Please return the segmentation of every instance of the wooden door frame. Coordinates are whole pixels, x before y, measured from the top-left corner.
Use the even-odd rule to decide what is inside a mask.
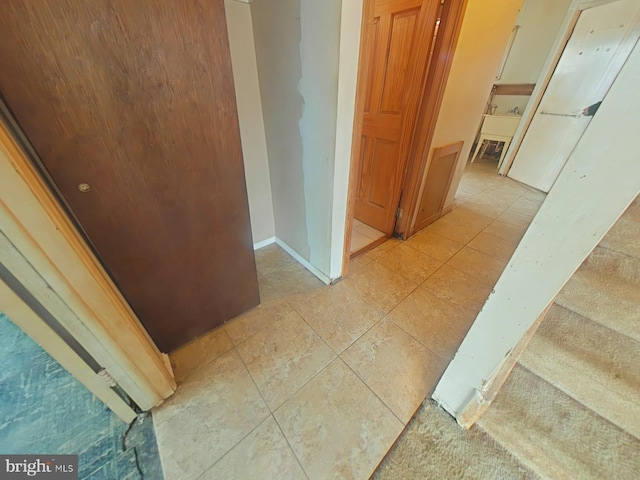
[[[0,249],[0,261],[15,281],[30,296],[29,308],[46,312],[63,330],[63,334],[42,346],[55,357],[62,347],[60,341],[67,335],[112,378],[142,410],[148,410],[159,404],[177,389],[168,357],[160,352],[65,211],[51,192],[5,121],[0,117],[0,229],[10,248]],[[88,379],[86,366],[68,370],[91,390],[95,391],[87,382],[100,380]],[[122,419],[130,418],[130,414],[120,405],[110,405]],[[26,306],[16,305],[14,312],[25,311]]]
[[[395,231],[402,233],[406,227],[406,220],[412,217],[413,212],[417,207],[417,195],[418,175],[425,172],[428,152],[435,128],[435,124],[443,96],[466,6],[468,0],[449,0],[444,3],[442,17],[448,19],[441,25],[434,48],[433,57],[426,73],[426,80],[421,93],[417,118],[412,133],[408,139],[409,145],[407,149],[408,154],[398,180],[398,186],[394,201],[406,212],[397,222]],[[366,22],[370,15],[373,0],[364,0],[361,24],[360,45],[352,141],[347,200],[347,211],[343,249],[342,276],[347,276],[350,257],[351,234],[354,217],[357,183],[356,175],[361,166],[360,149],[363,117],[365,105],[365,93],[361,87],[368,67],[363,46],[366,34]],[[413,189],[410,203],[404,192],[408,186]],[[425,72],[420,72],[420,77],[424,78]]]
[[[544,66],[533,91],[508,149],[501,167],[497,173],[506,177],[512,165],[526,135],[553,75],[566,46],[583,11],[591,8],[615,2],[621,0],[573,0],[568,9],[555,41],[550,51]]]
[[[467,0],[455,0],[444,4],[443,17],[447,18],[442,33],[436,40],[434,55],[438,54],[437,60],[431,67],[425,83],[425,89],[414,131],[414,137],[409,155],[410,160],[407,167],[400,207],[403,214],[396,223],[395,234],[406,240],[412,233],[412,220],[416,214],[419,207],[418,203],[421,184],[425,181],[425,177],[431,159],[432,141],[446,86],[462,24]]]

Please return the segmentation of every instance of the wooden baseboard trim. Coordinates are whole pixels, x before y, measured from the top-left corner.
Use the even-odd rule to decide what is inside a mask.
[[[386,241],[392,236],[386,235],[369,244],[359,250],[355,252],[351,253],[349,259],[352,260],[358,257],[363,255],[372,250]]]

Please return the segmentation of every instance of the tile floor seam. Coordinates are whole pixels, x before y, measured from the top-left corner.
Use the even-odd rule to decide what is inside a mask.
[[[419,286],[423,283],[438,270],[445,264],[443,263],[439,266],[417,285]],[[414,249],[418,253],[436,262],[441,263],[441,261],[434,258],[424,253]],[[380,263],[380,260],[390,253],[388,252],[385,253],[373,261],[384,267],[384,264]],[[415,280],[404,275],[401,272],[395,271],[392,272],[396,273],[401,276],[405,279],[413,283]]]
[[[460,268],[457,268],[453,265],[448,265],[448,267],[453,269],[460,273],[461,273],[485,285],[494,289],[497,282],[497,279],[495,282],[491,283],[481,279],[471,274],[470,272],[461,270]],[[505,266],[504,265],[503,272],[506,266],[509,262],[505,262]],[[472,247],[465,246],[472,249]],[[483,253],[483,254],[489,256],[489,255]],[[493,259],[495,257],[489,257]],[[477,253],[481,253],[483,252],[479,252]],[[502,275],[502,271],[500,275]],[[472,250],[476,251],[475,249]]]
[[[388,314],[381,316],[374,324],[373,324],[369,327],[359,336],[348,346],[340,353],[336,355],[339,357],[344,361],[344,359],[342,359],[342,354],[344,354],[348,349],[354,345],[364,336],[372,329],[380,323]],[[377,312],[380,313],[382,312]]]
[[[410,240],[421,234],[426,228],[436,222],[432,222],[434,223],[430,224],[422,230],[416,233],[410,237],[405,241],[403,241],[403,244],[423,254],[423,252],[411,244],[410,245]],[[436,232],[430,231],[429,230],[429,234],[437,236],[447,241],[456,243],[462,246],[456,253],[466,245],[456,240],[450,239]],[[447,261],[451,259],[449,258]]]
[[[452,265],[446,265],[450,268],[453,268],[456,272],[461,273],[465,275],[475,281],[479,282],[486,287],[490,287],[493,290],[498,282],[497,279],[494,283],[489,283],[484,280],[479,279],[479,278],[472,275],[468,272],[466,272],[457,268]]]
[[[423,346],[431,353],[438,358],[444,362],[448,364],[452,361],[453,357],[449,358],[445,358],[435,352],[427,345],[422,341],[412,334],[391,318],[387,319],[392,322],[395,326],[399,328],[413,339]],[[455,307],[449,304],[450,306]],[[459,310],[461,309],[456,309]]]
[[[403,298],[394,305],[389,312],[384,313],[374,306],[372,305],[356,291],[355,294],[365,303],[377,312],[383,316],[375,323],[377,323],[385,317],[403,301],[417,289],[421,284],[420,282],[413,290],[406,295],[408,296]],[[374,259],[371,263],[377,262]],[[385,266],[380,264],[383,268]],[[438,269],[440,268],[442,267],[438,267]],[[404,277],[406,281],[406,277]],[[391,269],[386,268],[389,270]],[[395,273],[397,272],[392,272]]]
[[[228,338],[231,348],[228,349],[222,352],[218,355],[208,360],[204,363],[193,370],[183,377],[181,378],[175,378],[175,382],[184,383],[184,381],[194,374],[199,371],[204,367],[208,365],[222,356],[226,354],[234,348],[233,342],[228,334],[225,327],[226,323],[221,325],[217,328],[207,334],[208,335],[216,330],[220,329],[224,331]],[[183,346],[179,348],[184,348]]]
[[[285,300],[279,299],[281,301],[287,304],[291,309],[291,310],[281,315],[275,319],[268,325],[261,328],[242,340],[242,341],[236,344],[231,337],[227,331],[230,341],[233,347],[237,347],[241,345],[259,333],[268,328],[274,323],[280,320],[295,310],[294,306]],[[238,320],[238,317],[237,317],[226,322],[223,326],[227,325],[235,320]],[[257,308],[262,305],[260,304],[253,308]],[[251,312],[251,310],[247,311],[249,312],[244,312],[247,314]]]
[[[285,400],[278,405],[275,409],[271,411],[275,419],[275,413],[280,409],[306,386],[315,378],[332,364],[336,359],[340,358],[340,355],[335,355],[326,365],[312,376],[307,382],[294,392]]]
[[[271,407],[264,397],[264,396],[257,384],[246,364],[236,347],[234,345],[236,352],[247,372],[260,396],[267,408],[269,413],[265,419],[259,424],[257,428],[270,417],[272,417],[282,434],[287,444],[306,477],[310,479],[309,475],[304,468],[297,454],[291,445],[289,439],[277,419],[274,413],[280,408],[311,380],[307,381],[302,387],[282,402],[280,404],[277,408],[273,409]],[[330,365],[338,356],[336,355],[331,361],[312,377],[312,379]],[[250,435],[255,429],[255,428],[244,437],[225,454],[226,455],[242,441]],[[223,455],[218,461],[219,461],[225,456]],[[212,465],[207,471],[214,466]]]
[[[387,314],[401,303],[409,296],[418,288],[419,288],[420,284],[418,284],[413,288],[392,307],[390,311],[385,313],[385,317]],[[379,265],[383,268],[384,268],[393,274],[399,275],[399,274],[381,264],[377,264]],[[378,311],[380,312],[378,313],[384,313],[382,312]],[[406,277],[401,277],[405,278],[406,281]]]
[[[309,325],[301,314],[297,312],[294,307],[294,312],[298,314],[305,324],[307,324],[329,349],[335,356],[323,367],[311,377],[302,385],[289,396],[278,404],[278,406],[273,409],[271,407],[264,397],[264,396],[252,374],[239,352],[237,352],[244,366],[262,398],[271,414],[273,414],[285,404],[289,400],[293,397],[314,378],[328,367],[335,359],[339,357],[335,352],[313,328]]]
[[[479,315],[479,311],[477,311],[459,306],[452,303],[445,297],[440,295],[441,292],[427,285],[421,285],[420,288],[424,288],[426,291],[451,307],[457,310],[462,313],[468,313],[474,315],[474,323],[475,319]],[[477,279],[468,275],[467,274],[456,269],[453,269],[460,273],[463,273],[473,280],[478,281]],[[489,285],[483,284],[486,288]],[[449,268],[455,268],[450,266],[449,266]]]
[[[300,311],[294,307],[294,309],[298,314],[303,321],[314,332],[331,351],[337,356],[340,354],[334,350],[326,341],[322,336],[307,320],[301,311]],[[306,302],[302,302],[304,303],[300,305],[300,307],[306,303],[313,299],[310,299]]]
[[[310,477],[303,465],[295,450],[291,444],[289,439],[286,434],[284,430],[273,413],[271,413],[271,417],[272,416],[276,424],[287,444],[289,448],[294,456],[306,478],[310,480]]]
[[[245,361],[240,354],[239,350],[234,345],[234,349],[246,371],[251,379],[252,382],[257,390],[260,397],[266,406],[271,415],[273,411],[269,404],[266,400],[263,393],[260,389],[257,383],[247,365]]]
[[[326,369],[330,367],[335,361],[339,359],[349,368],[348,364],[342,359],[341,360],[340,355],[336,355],[330,362],[312,377],[298,390],[294,393],[277,407],[272,413],[272,415],[283,435],[288,444],[306,476],[309,480],[311,478],[304,467],[295,450],[291,445],[290,441],[281,425],[276,416],[275,412],[280,409],[306,386],[310,382],[321,373]]]
[[[252,429],[228,450],[208,467],[197,477],[192,480],[199,480],[210,470],[216,465],[220,462],[248,437],[256,430],[262,426],[269,419],[272,414],[271,412],[263,419]]]
[[[494,259],[498,260],[502,262],[507,262],[507,264],[509,260],[505,260],[494,255],[495,254],[488,253],[478,249],[479,248],[467,244],[465,246],[477,252],[488,256]],[[497,239],[499,238],[487,233],[486,235],[490,235],[495,238]],[[451,268],[456,268],[454,267],[450,265]],[[465,273],[466,275],[466,272],[462,272]],[[506,269],[506,264],[505,267]]]
[[[329,348],[333,354],[334,352],[334,357],[324,366],[314,374],[302,385],[283,401],[279,403],[277,407],[272,411],[270,406],[267,406],[273,414],[283,406],[283,405],[297,394],[310,382],[328,367],[335,359],[339,357],[338,353],[337,355],[329,346]]]
[[[351,371],[371,392],[390,412],[398,421],[400,421],[404,428],[409,423],[407,422],[405,423],[393,410],[373,389],[349,364],[340,354],[339,358]]]
[[[393,326],[394,331],[393,339],[404,338],[403,348],[389,358],[398,359],[395,363],[399,364],[397,372],[402,373],[402,378],[406,378],[403,368],[404,361],[412,358],[408,352],[420,352],[420,355],[429,355],[429,374],[436,373],[441,369],[435,369],[435,366],[446,366],[456,354],[448,358],[449,350],[443,350],[443,355],[438,354],[427,344],[430,339],[426,337],[421,341],[417,334],[418,330],[413,331],[416,335],[411,333],[411,325],[405,321],[401,311],[395,320],[392,315],[403,303],[408,302],[407,305],[414,305],[409,299],[412,295],[418,295],[418,288],[442,302],[443,312],[449,312],[441,318],[443,324],[452,323],[449,320],[457,316],[458,311],[461,316],[477,317],[478,312],[474,309],[464,308],[469,302],[477,303],[480,298],[479,292],[492,291],[495,285],[473,275],[465,268],[466,262],[459,262],[464,256],[458,258],[457,263],[460,265],[457,268],[450,262],[467,247],[468,258],[475,260],[472,263],[478,275],[495,276],[497,269],[494,267],[498,260],[506,265],[509,263],[491,254],[486,253],[469,245],[475,241],[481,247],[484,244],[489,247],[485,249],[497,253],[507,250],[502,248],[511,242],[510,238],[516,238],[530,214],[525,212],[531,212],[539,204],[539,195],[530,193],[533,189],[519,190],[517,187],[511,188],[512,180],[496,181],[487,174],[482,173],[468,177],[467,188],[463,190],[460,203],[455,200],[451,211],[458,211],[462,207],[463,211],[455,215],[455,219],[464,223],[467,220],[478,226],[484,222],[489,222],[465,243],[432,231],[415,244],[429,250],[429,242],[437,242],[442,239],[442,246],[431,247],[431,251],[442,255],[439,258],[446,258],[443,262],[407,242],[399,242],[393,238],[386,246],[375,247],[363,256],[366,260],[359,262],[364,269],[365,263],[375,262],[375,268],[362,272],[359,270],[352,272],[351,278],[361,273],[369,275],[358,279],[358,290],[351,285],[345,286],[347,297],[340,295],[337,297],[331,295],[321,300],[317,298],[331,288],[315,286],[317,282],[308,281],[306,276],[309,272],[303,269],[291,267],[296,263],[285,251],[261,256],[262,262],[269,271],[269,278],[259,272],[261,290],[268,298],[274,297],[289,309],[287,314],[276,316],[267,312],[279,312],[278,307],[261,313],[266,313],[256,316],[255,326],[260,326],[262,320],[270,323],[256,331],[246,328],[251,334],[236,344],[230,333],[233,319],[223,325],[223,334],[218,337],[228,342],[222,344],[224,352],[212,352],[216,354],[214,358],[209,358],[203,353],[202,357],[206,362],[200,365],[182,379],[181,382],[187,381],[202,369],[226,355],[237,355],[251,381],[249,383],[245,378],[246,387],[247,390],[251,384],[259,395],[256,396],[252,390],[251,397],[255,397],[255,410],[259,415],[251,415],[260,422],[229,448],[226,448],[226,441],[220,450],[223,452],[215,455],[216,460],[195,478],[202,480],[209,473],[210,475],[236,462],[241,462],[254,451],[253,440],[247,440],[248,437],[255,438],[257,429],[265,429],[265,422],[269,422],[269,430],[276,436],[276,427],[272,425],[271,418],[276,423],[280,447],[279,451],[285,452],[290,466],[296,466],[291,457],[291,453],[298,463],[300,470],[304,473],[299,475],[311,478],[302,463],[303,459],[312,473],[321,477],[326,474],[332,466],[328,464],[325,470],[322,465],[319,471],[317,462],[313,460],[314,450],[310,453],[298,442],[296,428],[292,430],[294,411],[298,407],[298,401],[311,393],[313,397],[318,384],[316,376],[326,376],[328,369],[339,369],[352,374],[356,377],[351,377],[351,384],[371,396],[372,401],[379,401],[380,414],[399,423],[397,427],[402,427],[400,436],[413,417],[411,416],[406,423],[400,417],[406,418],[414,403],[423,396],[422,388],[406,398],[410,400],[398,403],[396,389],[384,387],[388,384],[386,374],[389,380],[395,378],[395,374],[379,372],[394,372],[394,369],[378,369],[368,366],[367,348],[370,342],[362,340],[366,336],[376,336],[371,331],[376,328],[381,329],[381,322],[389,319],[390,323],[385,326]],[[316,335],[321,341],[319,342],[314,338],[313,343],[324,351],[323,362],[314,363],[319,370],[308,379],[305,378],[313,369],[305,372],[300,378],[306,381],[273,408],[267,401],[256,380],[260,371],[257,370],[255,379],[244,358],[239,354],[244,342],[251,341],[258,334],[265,335],[265,330],[293,311],[304,322],[299,325],[305,330],[308,327],[306,336]],[[336,328],[340,326],[340,318],[365,318],[365,313],[360,312],[360,308],[367,312],[365,307],[372,309],[370,316],[367,314],[367,321],[355,321],[359,328],[349,330],[333,348],[318,331],[323,331],[325,336],[331,342],[336,334]],[[437,314],[429,308],[429,304],[416,303],[417,309],[407,313],[415,314],[418,322],[436,320]],[[400,270],[399,272],[383,264],[382,259],[401,245],[406,245],[419,254],[415,256],[410,251],[399,252],[389,263]],[[255,471],[268,465],[277,469],[279,464],[273,463],[269,450],[259,455],[267,455],[250,467]],[[469,302],[464,301],[460,305],[453,304],[448,298],[455,299],[460,297],[451,295],[452,291],[464,292],[467,287],[477,293],[462,296],[469,297]],[[339,306],[323,314],[321,309],[314,313],[314,307],[326,303],[326,300],[341,299]],[[400,388],[407,385],[405,382],[419,382],[422,387],[431,385],[420,380],[424,377],[423,373],[413,377],[407,376],[407,379],[391,384]],[[361,404],[360,402],[342,407],[338,406],[336,411],[342,415],[353,416],[352,413],[357,411]],[[343,387],[348,390],[350,387],[343,382],[333,385],[326,393],[333,399]],[[441,263],[423,279],[420,278],[420,273],[428,272],[436,263],[426,262],[430,267],[422,270],[423,259],[432,259]],[[412,278],[402,273],[409,270],[402,270],[403,266],[415,264],[417,273]],[[378,291],[385,302],[373,296],[368,291],[370,281],[381,289],[374,289],[374,293]],[[382,305],[382,311],[372,305],[369,301],[362,297],[360,286],[371,301]],[[272,384],[279,375],[279,370],[274,370],[275,373],[264,376]],[[331,443],[331,439],[341,435],[337,427],[330,428],[334,437],[328,437],[325,441]],[[342,461],[349,456],[349,451],[341,449],[338,457]],[[453,226],[453,221],[448,221],[439,229],[447,233],[447,228]],[[432,395],[433,387],[424,396],[417,409]],[[491,236],[506,241],[494,247]],[[435,336],[431,345],[438,350],[441,343]],[[326,320],[331,315],[331,322],[338,322],[336,327],[327,326]],[[349,306],[351,301],[356,302],[360,306],[357,312]],[[250,359],[255,355],[245,346],[243,351],[249,356],[246,358]],[[332,417],[326,417],[321,424],[332,425]],[[449,287],[449,283],[455,286],[458,284],[455,278],[464,280],[463,286]],[[398,409],[398,414],[383,399],[383,396]],[[507,238],[503,238],[486,231],[492,226],[492,231]],[[443,269],[448,268],[449,280],[445,279]],[[378,275],[370,275],[378,273],[389,282],[374,278]],[[512,195],[515,197],[511,202],[504,202],[505,208],[502,208],[504,199],[510,199]],[[487,211],[501,212],[495,216],[486,214]],[[464,230],[472,234],[474,229],[467,226]],[[439,274],[443,277],[442,281],[432,279]],[[254,323],[248,321],[243,326],[253,327]],[[387,448],[387,453],[397,442],[397,439]],[[282,361],[286,361],[289,355],[280,355]],[[242,371],[238,364],[236,372],[239,376]],[[283,437],[289,450],[287,453],[282,440]],[[285,428],[289,428],[290,438],[285,434]],[[479,205],[478,211],[474,211],[474,202]],[[260,359],[258,355],[258,367],[266,357]],[[303,314],[305,310],[311,316],[308,319]],[[346,359],[349,358],[354,365],[353,369]],[[460,246],[450,257],[449,252]],[[376,468],[384,459],[384,456],[377,462]],[[218,431],[212,431],[211,435],[218,436]],[[228,440],[235,440],[237,432]],[[293,445],[300,450],[300,458]],[[316,330],[311,322],[314,322],[319,330]],[[273,330],[275,336],[278,336],[278,330]],[[373,386],[382,393],[379,396]],[[476,238],[485,233],[480,241]],[[356,367],[362,374],[361,376],[356,372]],[[360,472],[363,476],[367,474],[367,471]],[[286,276],[293,275],[293,281]],[[320,446],[312,441],[310,445]],[[404,347],[405,342],[408,346],[406,352]],[[357,384],[358,380],[366,387]],[[278,414],[282,423],[275,417]],[[365,330],[359,335],[360,328]],[[369,378],[369,383],[362,378]],[[237,328],[240,333],[244,329]],[[263,403],[258,407],[260,399]],[[217,408],[225,408],[219,404]],[[286,300],[289,296],[293,301]],[[479,185],[485,188],[477,189]],[[357,435],[353,440],[357,442]],[[267,407],[263,410],[262,404]],[[224,466],[219,463],[224,461]],[[221,465],[215,470],[216,465]],[[295,383],[289,386],[295,387]],[[400,298],[396,299],[398,293]],[[485,219],[481,222],[478,219]],[[323,366],[324,361],[328,362]],[[373,464],[374,457],[371,458]]]
[[[262,395],[246,366],[244,361],[235,347],[236,346],[231,346],[233,347],[222,355],[225,355],[234,350],[236,355],[245,369],[258,393],[266,408],[269,413],[263,419],[258,422],[258,424],[245,435],[243,436],[236,442],[227,450],[215,461],[202,472],[198,477],[193,477],[189,480],[198,480],[220,460],[230,452],[246,438],[257,428],[268,419],[271,412],[267,403],[264,399]],[[217,360],[223,356],[221,355],[216,358]]]
[[[448,261],[447,259],[447,262],[444,262],[433,272],[423,281],[416,287],[416,291],[419,288],[423,287],[423,286],[428,280],[445,266]],[[399,304],[395,306],[397,307]]]

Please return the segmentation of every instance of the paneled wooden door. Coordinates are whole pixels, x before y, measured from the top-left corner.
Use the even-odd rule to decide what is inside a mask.
[[[364,95],[364,110],[362,114],[362,132],[358,151],[360,170],[356,171],[357,179],[355,211],[355,218],[387,234],[392,234],[403,180],[409,146],[413,133],[426,70],[428,64],[441,2],[437,0],[366,0],[364,13],[365,19],[362,49],[365,57],[361,64],[358,83],[359,95]]]
[[[86,0],[4,0],[0,9],[0,92],[119,288],[162,351],[172,350],[259,303],[242,156],[223,0]]]

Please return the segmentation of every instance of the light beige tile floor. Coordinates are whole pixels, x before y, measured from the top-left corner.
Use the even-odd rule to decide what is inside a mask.
[[[384,237],[384,233],[354,218],[353,222],[351,238],[350,252],[353,253],[357,252],[383,237]]]
[[[262,304],[170,355],[180,386],[176,394],[153,412],[158,442],[166,480],[227,479],[365,479],[370,476],[425,398],[430,394],[484,302],[545,196],[495,174],[495,164],[479,161],[466,168],[452,212],[406,242],[391,239],[351,262],[349,277],[328,288],[275,244],[255,252]],[[372,233],[357,223],[362,231]]]

